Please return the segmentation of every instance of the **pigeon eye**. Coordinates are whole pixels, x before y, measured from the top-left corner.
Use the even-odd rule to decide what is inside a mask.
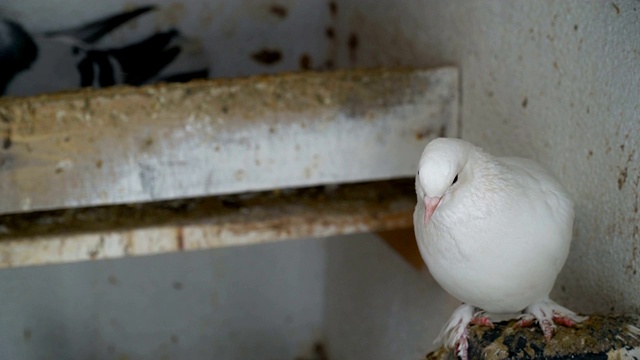
[[[458,180],[458,175],[456,175],[452,183],[452,185],[456,183]]]

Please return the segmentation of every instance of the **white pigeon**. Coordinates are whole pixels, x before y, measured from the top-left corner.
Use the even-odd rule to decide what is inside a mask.
[[[458,356],[467,360],[468,338],[468,326],[473,323],[492,327],[491,314],[509,314],[520,317],[518,326],[526,326],[538,321],[546,338],[550,339],[555,328],[554,322],[568,327],[586,319],[550,300],[549,294],[566,259],[570,248],[574,215],[573,204],[564,188],[554,176],[533,160],[520,158],[493,157],[469,142],[450,138],[438,138],[429,143],[422,154],[416,178],[417,204],[414,214],[414,228],[420,252],[432,275],[444,289],[463,303],[453,314],[436,341],[455,349]]]

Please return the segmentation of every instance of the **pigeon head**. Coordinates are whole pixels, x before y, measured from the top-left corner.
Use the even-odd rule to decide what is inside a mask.
[[[470,155],[474,148],[470,143],[461,140],[449,138],[439,138],[430,142],[424,150],[420,159],[416,184],[418,196],[423,200],[426,208],[425,215],[425,225],[428,223],[431,217],[443,200],[459,186],[464,183],[469,175],[465,170]]]

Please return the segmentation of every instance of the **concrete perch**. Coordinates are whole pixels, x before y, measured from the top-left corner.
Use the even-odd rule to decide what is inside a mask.
[[[548,344],[538,326],[520,328],[514,327],[515,321],[497,323],[494,329],[476,325],[470,326],[469,347],[469,358],[493,360],[504,359],[632,359],[640,359],[640,316],[591,315],[589,319],[573,328],[558,326],[552,339]],[[426,359],[433,360],[456,359],[452,351],[442,347],[426,355]]]

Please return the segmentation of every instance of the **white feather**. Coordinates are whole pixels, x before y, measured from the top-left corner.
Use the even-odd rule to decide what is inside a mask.
[[[432,275],[445,290],[463,302],[491,313],[518,313],[537,303],[545,303],[569,252],[574,214],[573,205],[566,191],[557,179],[540,165],[530,159],[493,157],[464,140],[440,138],[432,141],[424,150],[416,178],[417,204],[414,214],[415,233],[421,254]],[[425,227],[425,207],[423,199],[425,195],[441,197],[441,202]],[[457,174],[459,180],[452,186],[452,181]]]

